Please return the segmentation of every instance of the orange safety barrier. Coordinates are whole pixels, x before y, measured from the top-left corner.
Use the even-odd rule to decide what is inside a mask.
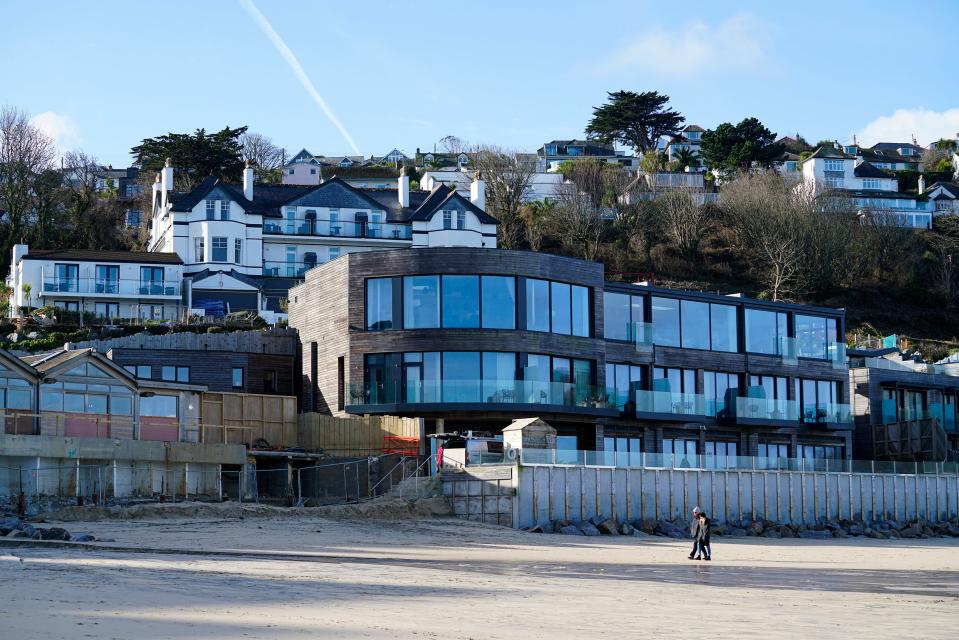
[[[395,436],[389,436],[384,436],[382,450],[384,454],[418,455],[419,451],[419,437]]]

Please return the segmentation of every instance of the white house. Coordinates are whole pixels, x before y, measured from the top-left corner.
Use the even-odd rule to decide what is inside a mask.
[[[666,144],[663,152],[667,155],[668,161],[672,162],[677,160],[677,154],[682,150],[687,150],[693,153],[698,159],[695,164],[690,168],[693,170],[705,170],[701,160],[701,138],[706,129],[694,124],[684,126],[677,135],[670,138]]]
[[[173,168],[166,166],[154,186],[150,251],[173,252],[182,258],[189,307],[215,315],[240,310],[253,310],[269,319],[281,313],[288,288],[310,268],[350,252],[422,246],[496,246],[496,220],[485,213],[485,183],[473,179],[469,198],[441,184],[431,191],[409,190],[409,177],[402,171],[394,189],[359,189],[336,177],[312,186],[253,184],[253,170],[246,167],[242,186],[209,177],[189,193],[172,192]]]
[[[850,198],[859,211],[880,215],[901,227],[931,228],[933,213],[925,196],[899,192],[898,179],[893,175],[838,148],[822,146],[802,162],[803,186],[816,195],[831,193]]]
[[[462,167],[457,168],[447,168],[424,171],[419,185],[429,192],[441,184],[454,189],[462,195],[468,197],[475,172]],[[547,173],[538,171],[531,174],[529,184],[522,197],[523,202],[545,201],[557,199],[561,191],[561,187],[564,183],[564,176],[560,173]]]
[[[926,189],[922,190],[922,196],[930,202],[932,210],[936,216],[943,215],[959,215],[959,184],[944,182],[936,182]],[[921,177],[920,182],[920,187],[924,186],[924,181]]]
[[[17,316],[22,308],[52,305],[68,311],[90,313],[102,320],[129,319],[154,320],[180,320],[185,308],[182,295],[183,263],[177,253],[161,252],[59,250],[31,250],[26,244],[13,246],[10,272],[6,281],[12,292],[10,302],[11,316]]]

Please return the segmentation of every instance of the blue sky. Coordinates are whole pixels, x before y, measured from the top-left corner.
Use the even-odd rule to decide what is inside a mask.
[[[921,144],[959,131],[959,84],[953,81],[955,42],[945,31],[959,21],[959,2],[947,0],[914,4],[900,1],[712,2],[593,1],[424,3],[320,2],[252,0],[299,62],[315,89],[363,154],[383,154],[395,146],[410,154],[418,147],[430,148],[445,134],[519,150],[533,150],[547,139],[581,136],[593,106],[602,103],[606,90],[660,90],[690,121],[706,127],[755,115],[777,133],[846,140],[856,133],[867,142],[916,134]],[[294,152],[303,147],[327,155],[351,153],[351,145],[317,104],[250,11],[238,0],[168,1],[158,2],[16,3],[6,7],[0,33],[0,102],[27,110],[65,149],[81,148],[114,166],[129,163],[129,148],[143,138],[167,132],[246,125]]]

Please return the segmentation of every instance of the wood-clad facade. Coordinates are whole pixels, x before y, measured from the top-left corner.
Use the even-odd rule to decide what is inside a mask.
[[[519,416],[543,415],[561,436],[575,436],[578,449],[601,449],[615,444],[615,438],[632,438],[651,454],[667,451],[674,439],[695,444],[696,454],[708,454],[713,442],[729,442],[731,455],[759,455],[762,444],[786,447],[789,456],[803,455],[802,446],[830,446],[843,457],[851,457],[851,424],[817,412],[815,397],[832,408],[849,404],[845,357],[792,355],[747,350],[745,314],[761,311],[778,320],[782,338],[794,341],[801,323],[822,322],[824,344],[842,343],[844,311],[605,281],[603,264],[534,252],[452,247],[397,250],[347,255],[307,272],[304,283],[290,290],[289,317],[301,340],[304,409],[340,416],[355,414],[405,415],[427,418],[427,428],[500,429]],[[716,307],[725,314],[724,348],[692,348],[664,338],[618,340],[607,334],[606,294],[630,295],[655,334],[658,305],[676,306],[675,331],[679,331],[679,308],[689,315]],[[812,392],[814,412],[764,421],[734,415],[732,395],[716,402],[715,377],[718,373],[743,398],[772,378],[777,402],[796,408]],[[684,398],[713,392],[709,415],[691,417],[668,410],[639,410],[635,394],[662,394],[668,376],[681,371]],[[513,294],[506,312],[486,300],[486,278],[507,277]],[[514,387],[495,379],[488,362],[507,362],[515,355]],[[631,371],[625,402],[614,403],[616,366]],[[371,281],[378,281],[377,313],[385,314],[386,322],[372,322],[367,303]],[[460,371],[464,362],[482,362],[482,374],[468,381]],[[514,317],[507,327],[486,323],[486,311]],[[704,329],[691,320],[682,329],[709,333],[720,322],[707,319]],[[425,373],[427,355],[442,365],[434,380]],[[455,279],[480,302],[474,303],[458,289],[445,288]],[[393,387],[382,393],[373,375],[385,375]],[[543,366],[550,367],[554,377],[541,381]],[[561,386],[560,400],[554,400],[556,385]],[[467,326],[457,325],[467,313]],[[632,323],[628,331],[642,333]]]

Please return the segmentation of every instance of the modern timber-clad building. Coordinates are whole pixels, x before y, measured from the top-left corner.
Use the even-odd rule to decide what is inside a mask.
[[[479,429],[498,431],[516,417],[542,416],[557,429],[559,448],[690,455],[824,458],[851,458],[853,449],[842,310],[788,304],[606,281],[602,264],[539,253],[468,247],[408,249],[344,255],[307,272],[304,283],[290,290],[290,325],[300,331],[304,409],[337,414],[387,414],[426,417],[432,430]]]

